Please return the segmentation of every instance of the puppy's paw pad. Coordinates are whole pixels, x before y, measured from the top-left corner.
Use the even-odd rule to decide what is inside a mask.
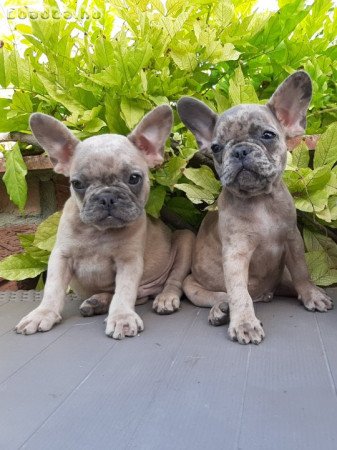
[[[229,307],[227,303],[223,302],[213,306],[210,311],[208,318],[208,322],[212,325],[214,326],[218,326],[226,324],[229,322]]]
[[[94,295],[83,302],[80,307],[80,313],[85,317],[89,317],[95,315],[104,314],[108,312],[110,300],[110,297],[102,296],[98,295]]]
[[[255,318],[250,321],[239,321],[235,323],[231,323],[228,330],[228,333],[231,340],[235,340],[242,344],[247,344],[252,343],[257,345],[264,339],[265,335],[261,322]]]
[[[120,340],[126,337],[132,337],[136,335],[144,329],[143,320],[133,311],[122,313],[113,313],[108,316],[106,320],[106,335],[115,339]]]
[[[171,314],[179,309],[180,304],[180,300],[179,296],[175,294],[166,293],[162,293],[158,295],[157,295],[154,301],[152,306],[153,310],[159,314],[163,315],[167,314]]]
[[[18,334],[22,334],[27,335],[36,333],[37,331],[41,332],[48,331],[56,324],[62,320],[61,316],[53,311],[45,309],[41,309],[37,308],[30,313],[21,320],[15,328],[15,330]]]

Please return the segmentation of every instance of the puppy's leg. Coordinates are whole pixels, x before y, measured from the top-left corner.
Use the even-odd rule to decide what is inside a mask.
[[[134,310],[136,301],[138,288],[143,272],[143,259],[142,252],[135,252],[141,254],[141,256],[128,259],[122,259],[116,260],[116,268],[115,293],[112,298],[106,323],[106,335],[115,339],[122,339],[126,336],[134,336],[144,329],[143,321]]]
[[[112,293],[100,293],[92,296],[84,301],[79,308],[82,315],[86,317],[96,315],[104,314],[108,312],[112,297]]]
[[[304,246],[302,238],[298,229],[292,235],[288,240],[286,244],[286,265],[291,275],[293,283],[298,295],[298,299],[302,301],[306,309],[313,311],[317,310],[321,312],[325,312],[328,310],[333,308],[333,304],[331,298],[325,293],[323,289],[319,288],[313,284],[310,278],[304,256]]]
[[[242,344],[252,343],[257,344],[261,342],[265,335],[260,321],[256,318],[252,299],[247,289],[248,281],[249,265],[255,246],[246,235],[240,235],[233,238],[231,236],[223,243],[222,252],[225,283],[227,292],[230,312],[230,323],[228,331],[229,336],[232,340],[236,340]]]
[[[172,239],[172,250],[175,254],[173,266],[167,280],[166,281],[162,292],[157,295],[153,303],[153,309],[159,314],[170,314],[179,309],[182,292],[182,283],[186,276],[190,271],[191,267],[192,253],[193,247],[195,240],[195,236],[191,231],[185,230],[174,231]]]
[[[280,282],[275,291],[274,295],[278,296],[291,297],[296,297],[297,299],[297,292],[294,286],[292,281],[291,276],[287,267],[285,267],[284,270],[281,281]]]
[[[146,304],[149,299],[149,296],[147,296],[143,297],[137,298],[136,303],[135,302],[136,306]]]
[[[17,333],[26,334],[32,334],[38,331],[47,331],[62,320],[61,314],[64,304],[65,293],[70,282],[72,275],[69,259],[65,258],[56,247],[55,247],[50,256],[48,267],[47,278],[43,298],[39,306],[22,319],[15,328]]]
[[[218,326],[228,323],[229,319],[228,295],[224,292],[219,292],[209,291],[203,288],[195,279],[192,274],[187,276],[183,283],[183,289],[185,294],[194,305],[201,307],[212,307],[208,317],[208,320],[211,325]]]

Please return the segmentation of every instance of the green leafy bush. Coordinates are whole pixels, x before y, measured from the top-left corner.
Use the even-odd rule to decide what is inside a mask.
[[[80,138],[106,132],[127,134],[150,108],[163,103],[174,104],[184,94],[202,99],[218,112],[241,102],[265,102],[284,78],[297,69],[306,69],[313,79],[314,95],[308,117],[308,133],[325,133],[313,159],[303,145],[294,152],[285,173],[285,179],[294,197],[305,239],[309,265],[316,281],[327,284],[337,281],[335,273],[337,267],[334,229],[337,223],[336,188],[336,143],[337,93],[334,82],[337,77],[336,58],[337,10],[332,0],[315,0],[311,6],[304,0],[279,0],[279,10],[275,12],[255,11],[256,0],[167,0],[165,7],[160,0],[116,0],[109,2],[85,0],[80,8],[74,0],[59,2],[45,0],[43,13],[23,8],[11,11],[10,23],[13,34],[0,37],[3,42],[0,49],[0,105],[0,133],[14,132],[29,133],[28,119],[33,110],[50,114],[63,121]],[[179,219],[183,225],[197,228],[206,209],[212,207],[221,187],[205,159],[201,165],[193,136],[184,129],[177,116],[172,137],[166,152],[166,163],[151,175],[152,188],[147,210],[152,216]],[[6,154],[7,171],[5,181],[9,195],[20,208],[24,206],[26,195],[24,167],[17,146]],[[25,246],[26,254],[36,260],[41,270],[45,269],[46,254],[40,255],[36,248],[48,252],[37,244],[35,239]],[[313,257],[325,258],[325,279],[315,273],[317,265]],[[0,265],[0,276],[12,277],[7,260]],[[19,260],[11,256],[12,266]],[[319,236],[317,243],[312,236]]]

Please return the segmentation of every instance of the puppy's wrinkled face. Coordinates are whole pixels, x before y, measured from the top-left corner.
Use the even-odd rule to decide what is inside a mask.
[[[235,194],[241,196],[251,196],[271,192],[273,184],[279,179],[286,165],[286,143],[284,133],[279,123],[267,107],[256,105],[239,105],[228,110],[219,117],[215,127],[211,145],[214,158],[215,167],[220,178],[222,185]]]
[[[80,211],[80,217],[83,223],[93,225],[100,229],[123,227],[134,221],[143,213],[149,192],[148,166],[138,150],[127,137],[116,135],[103,135],[90,138],[78,144],[70,169],[71,194],[76,201]]]

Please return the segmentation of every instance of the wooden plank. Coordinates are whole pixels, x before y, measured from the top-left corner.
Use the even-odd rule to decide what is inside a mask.
[[[88,375],[95,366],[113,347],[116,343],[104,336],[102,317],[98,317],[82,326],[73,326],[38,354],[13,375],[0,385],[0,398],[2,413],[0,417],[0,448],[6,449],[18,449],[30,436]],[[21,338],[26,340],[28,347],[30,336]],[[36,335],[36,339],[43,336]],[[41,447],[45,448],[46,443]]]
[[[238,428],[240,416],[240,407],[244,384],[247,361],[250,351],[250,347],[232,343],[227,336],[227,327],[212,327],[207,323],[208,310],[202,309],[198,316],[198,320],[194,323],[182,344],[174,362],[165,374],[164,379],[160,380],[161,388],[151,404],[144,412],[141,420],[127,447],[134,449],[180,449],[233,448]]]
[[[117,342],[99,363],[63,403],[26,442],[24,448],[42,448],[47,441],[48,448],[53,449],[65,447],[74,449],[111,448],[125,448],[146,412],[151,406],[161,391],[166,389],[166,374],[174,365],[183,340],[188,338],[190,328],[196,319],[197,309],[187,305],[178,313],[171,316],[159,316],[152,312],[149,304],[142,307],[145,326],[145,331],[137,337]],[[55,349],[51,347],[47,354],[52,355]],[[103,342],[110,341],[105,337]]]
[[[267,337],[265,343],[257,347],[253,347],[247,375],[246,392],[242,407],[242,417],[240,429],[237,439],[236,448],[255,450],[286,449],[298,450],[337,449],[337,399],[327,371],[316,322],[316,317],[321,317],[321,313],[309,313],[295,300],[274,300],[272,305],[258,305],[257,313],[264,324]],[[337,319],[336,310],[323,315],[330,320]]]
[[[0,448],[43,449],[48,444],[48,449],[78,449],[109,448],[147,450],[225,448],[256,450],[313,449],[322,448],[329,450],[337,448],[336,398],[337,360],[335,348],[337,340],[337,310],[325,314],[309,313],[295,300],[276,299],[272,303],[256,305],[257,315],[263,322],[267,337],[260,346],[241,346],[228,340],[225,327],[214,328],[207,324],[208,309],[200,310],[185,302],[177,314],[162,317],[152,313],[150,303],[139,308],[145,323],[145,331],[137,337],[116,342],[104,336],[103,316],[84,319],[77,315],[76,303],[69,302],[68,318],[51,332],[28,337],[8,333],[0,339],[1,360],[9,367],[6,381],[0,384],[0,400],[3,412],[0,416]],[[23,302],[13,302],[10,306],[14,317],[20,316]],[[336,300],[337,290],[331,290]]]
[[[91,321],[90,318],[85,319],[81,317],[78,308],[78,302],[68,300],[66,303],[62,323],[56,326],[49,333],[39,333],[29,336],[25,336],[15,333],[14,327],[24,315],[31,311],[35,307],[37,306],[38,302],[26,302],[22,301],[15,303],[12,301],[7,303],[7,308],[2,307],[0,311],[0,334],[3,330],[3,334],[0,337],[0,361],[6,361],[6,364],[0,364],[0,384],[26,364],[65,333],[73,326],[82,325]]]

